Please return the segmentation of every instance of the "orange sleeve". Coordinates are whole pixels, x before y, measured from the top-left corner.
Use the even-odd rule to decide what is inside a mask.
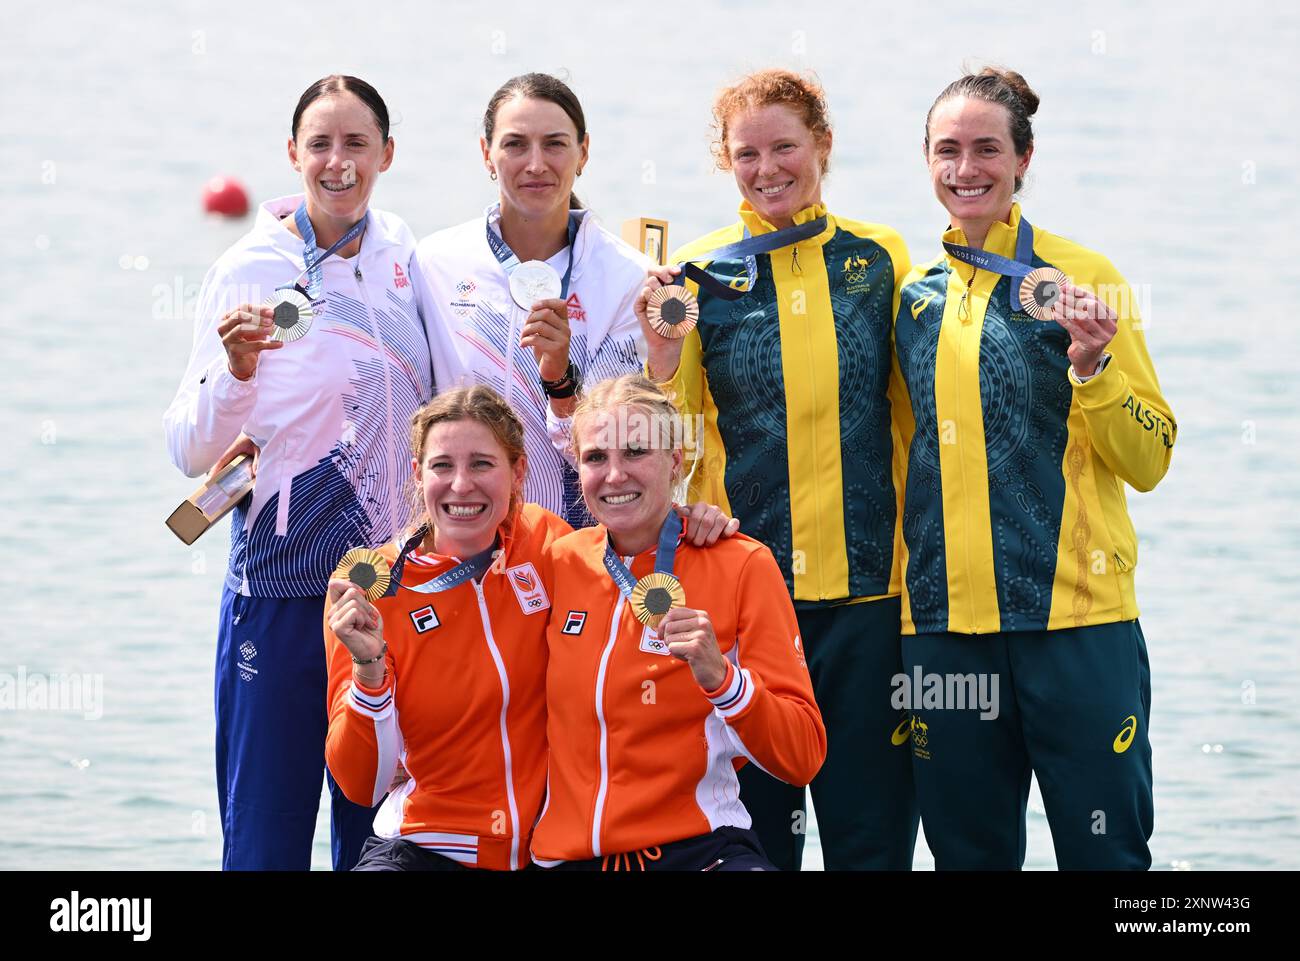
[[[815,701],[794,610],[779,567],[767,547],[752,552],[744,563],[737,585],[737,643],[728,656],[728,675],[719,689],[705,694],[738,738],[745,753],[771,775],[797,786],[808,785],[820,768],[826,755],[826,735],[820,712]]]
[[[387,674],[381,687],[372,689],[357,685],[352,678],[352,659],[348,650],[329,628],[330,601],[327,597],[323,628],[328,668],[327,707],[329,718],[325,754],[327,766],[346,797],[357,804],[371,808],[384,797],[393,778],[402,749],[402,741],[394,709],[396,687],[395,666],[391,652],[386,655]]]

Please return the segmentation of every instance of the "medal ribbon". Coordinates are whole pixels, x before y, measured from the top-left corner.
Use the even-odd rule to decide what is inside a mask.
[[[1023,215],[1019,224],[1016,246],[1016,259],[1012,260],[980,249],[944,242],[943,246],[950,255],[977,268],[1016,278],[1022,278],[1031,272],[1033,252],[1033,229]],[[1019,297],[1019,284],[1010,285],[1010,303],[1012,311],[1022,311],[1022,306]]]
[[[404,546],[392,570],[390,594],[395,594],[398,586],[415,593],[427,594],[440,593],[451,589],[471,578],[478,579],[490,568],[500,544],[498,537],[491,546],[422,584],[415,586],[400,584],[401,576],[408,554],[418,546],[428,530],[427,526],[420,529]]]
[[[721,299],[728,301],[738,300],[752,290],[757,278],[756,256],[793,244],[820,234],[827,227],[827,218],[823,216],[806,223],[792,226],[757,236],[751,236],[747,228],[743,239],[697,256],[679,265],[683,272],[682,276],[696,282],[700,288]],[[747,280],[744,289],[734,288],[722,282],[697,265],[699,263],[733,259],[744,258]]]
[[[671,508],[662,525],[656,553],[655,572],[672,575],[677,542],[682,530],[682,519]],[[606,569],[624,597],[629,599],[638,579],[636,579],[614,550],[612,543],[607,540],[604,562]]]
[[[487,240],[491,249],[508,276],[520,265],[519,259],[504,240],[503,236],[494,231],[490,222],[486,226]],[[570,212],[567,230],[569,254],[568,263],[562,279],[561,298],[567,300],[570,280],[574,258],[574,243],[581,219],[575,212]]]
[[[365,216],[346,231],[342,237],[318,258],[314,256],[317,249],[314,229],[308,216],[305,201],[297,209],[294,215],[296,224],[304,242],[304,271],[295,278],[294,282],[284,286],[291,288],[298,286],[296,282],[304,273],[309,277],[305,292],[310,300],[314,301],[320,298],[323,283],[323,274],[321,263],[351,242],[363,231],[367,220]]]

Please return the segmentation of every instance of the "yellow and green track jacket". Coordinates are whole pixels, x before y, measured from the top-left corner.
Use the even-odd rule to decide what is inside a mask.
[[[1167,472],[1176,435],[1174,417],[1159,388],[1143,336],[1132,290],[1107,258],[1036,227],[1033,231],[1033,267],[1053,266],[1109,304],[1119,316],[1118,331],[1107,350],[1111,357],[1100,373],[1081,384],[1068,369],[1069,334],[1058,324],[1010,311],[1009,285],[1021,281],[971,266],[947,255],[912,269],[900,287],[894,310],[894,347],[909,401],[894,413],[908,451],[903,520],[903,633],[986,633],[1066,628],[1129,620],[1139,616],[1133,586],[1137,539],[1126,506],[1125,484],[1149,492]],[[992,224],[984,249],[1013,259],[1021,210],[1013,204],[1009,223]],[[942,240],[965,245],[963,232],[950,229]]]
[[[666,385],[684,414],[703,419],[703,438],[691,485],[691,499],[717,504],[741,519],[743,532],[764,542],[774,553],[796,602],[832,604],[899,593],[901,580],[898,564],[901,453],[896,458],[889,391],[902,389],[891,377],[890,328],[896,287],[910,266],[905,244],[892,228],[828,216],[826,230],[814,237],[758,257],[755,286],[743,298],[729,303],[687,284],[699,296],[700,316],[696,329],[686,337],[678,372]],[[754,236],[775,230],[746,203],[739,209],[742,221],[707,235],[675,253],[670,262],[679,262],[741,239],[746,226]],[[735,287],[746,282],[743,261],[700,263],[713,275]],[[802,224],[827,213],[820,204],[800,212],[793,220]]]

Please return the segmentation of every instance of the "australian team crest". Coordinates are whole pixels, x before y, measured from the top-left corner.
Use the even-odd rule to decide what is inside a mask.
[[[857,255],[852,255],[846,258],[843,265],[843,275],[846,285],[845,292],[849,294],[865,293],[869,292],[871,286],[868,280],[868,271],[875,263],[880,255],[878,250],[872,253],[867,259]]]

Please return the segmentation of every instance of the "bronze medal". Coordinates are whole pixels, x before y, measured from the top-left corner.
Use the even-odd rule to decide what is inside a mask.
[[[647,299],[647,319],[652,327],[660,336],[671,339],[685,338],[695,327],[699,317],[698,301],[687,288],[679,285],[669,285],[655,289]]]
[[[1053,306],[1061,299],[1062,285],[1068,283],[1068,278],[1064,273],[1054,268],[1042,267],[1030,271],[1022,280],[1019,295],[1024,311],[1039,321],[1050,321]]]

